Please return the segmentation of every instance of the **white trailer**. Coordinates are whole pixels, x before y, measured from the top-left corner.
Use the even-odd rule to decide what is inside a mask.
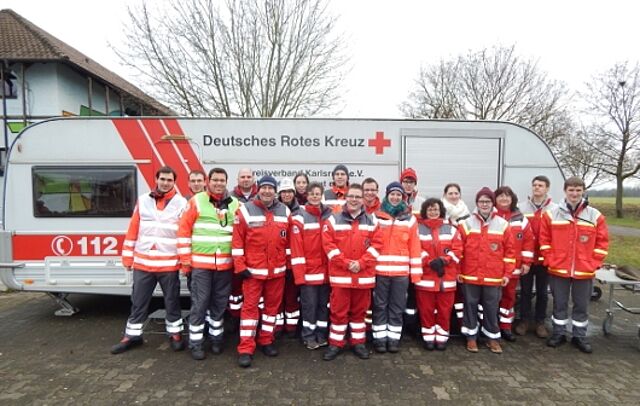
[[[418,187],[422,197],[441,197],[445,183],[454,182],[461,184],[464,201],[472,208],[475,192],[484,186],[510,185],[522,200],[527,197],[533,176],[547,175],[552,181],[552,197],[561,198],[563,174],[549,148],[541,138],[527,129],[511,123],[479,121],[337,119],[233,119],[147,118],[60,118],[41,122],[26,128],[12,143],[7,158],[4,182],[3,227],[0,233],[0,280],[11,289],[48,292],[56,297],[67,314],[75,310],[63,299],[67,293],[84,293],[130,295],[132,283],[131,276],[120,264],[119,253],[129,219],[138,195],[147,191],[154,185],[154,173],[161,165],[169,165],[178,172],[177,187],[182,194],[187,193],[187,174],[190,169],[222,167],[229,172],[229,188],[233,187],[238,169],[251,166],[257,178],[268,173],[279,179],[304,172],[314,181],[329,182],[333,167],[340,162],[348,166],[353,183],[370,176],[378,180],[382,194],[386,184],[397,179],[402,168],[413,167],[418,175]]]

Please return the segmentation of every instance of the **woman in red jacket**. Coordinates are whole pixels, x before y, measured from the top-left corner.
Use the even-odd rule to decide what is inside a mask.
[[[514,271],[511,275],[508,283],[502,290],[501,299],[499,305],[499,326],[501,331],[501,335],[505,340],[513,342],[516,338],[512,331],[512,324],[515,317],[515,313],[514,309],[516,294],[516,289],[520,276],[527,274],[533,261],[533,253],[535,245],[534,236],[531,226],[527,219],[517,207],[518,199],[516,195],[509,186],[502,186],[495,190],[497,214],[509,222],[514,244],[516,262]]]
[[[302,248],[297,251],[303,254],[299,257],[292,257],[293,274],[295,284],[300,286],[300,300],[302,323],[301,337],[305,347],[311,350],[328,345],[328,326],[329,310],[327,306],[330,292],[328,273],[328,260],[323,251],[322,240],[322,228],[332,213],[331,208],[321,203],[324,189],[320,183],[311,183],[308,187],[306,195],[308,200],[303,210],[293,216],[292,244]]]
[[[376,268],[376,284],[373,294],[373,318],[372,327],[375,351],[380,353],[389,352],[394,353],[398,352],[403,322],[403,314],[407,305],[407,291],[410,280],[414,283],[421,279],[422,271],[420,253],[420,244],[417,229],[417,221],[404,200],[405,194],[403,187],[399,182],[391,182],[386,189],[386,195],[382,203],[382,210],[375,213],[380,227],[382,238],[382,250],[377,258]]]
[[[471,352],[478,352],[477,337],[480,331],[480,324],[478,320],[478,304],[482,304],[484,315],[482,322],[482,333],[489,338],[487,345],[493,353],[503,353],[499,342],[500,334],[497,316],[501,290],[501,286],[506,286],[515,267],[515,252],[513,244],[513,238],[509,229],[509,223],[497,215],[495,208],[495,193],[490,189],[484,186],[476,195],[476,208],[470,217],[460,223],[459,229],[462,238],[464,255],[461,261],[461,271],[458,277],[465,301],[463,323],[460,331],[467,337],[467,350]]]
[[[430,197],[421,206],[418,229],[422,252],[423,275],[421,280],[415,283],[417,304],[421,323],[421,330],[424,342],[424,348],[428,350],[445,350],[449,335],[450,321],[456,290],[456,281],[459,270],[459,264],[462,253],[462,241],[458,230],[449,221],[445,220],[446,210],[441,200]]]

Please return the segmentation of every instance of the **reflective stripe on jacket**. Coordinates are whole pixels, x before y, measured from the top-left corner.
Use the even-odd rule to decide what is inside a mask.
[[[293,217],[292,238],[292,246],[300,247],[299,251],[292,249],[293,252],[300,252],[300,256],[293,256],[291,260],[294,277],[296,284],[317,285],[328,283],[328,261],[327,257],[323,251],[322,240],[322,228],[332,213],[331,209],[326,206],[314,207],[308,205]]]
[[[461,262],[461,272],[460,276],[465,283],[480,285],[486,285],[501,286],[503,276],[511,277],[515,266],[515,252],[512,235],[509,229],[509,223],[497,215],[495,211],[491,213],[486,222],[475,209],[469,218],[461,222],[459,227],[463,243],[463,258]]]
[[[234,222],[232,242],[232,252],[235,273],[240,273],[246,270],[250,271],[253,277],[260,279],[271,279],[285,276],[286,266],[286,251],[289,246],[289,234],[292,222],[289,207],[276,200],[268,208],[257,198],[239,207]]]
[[[421,280],[415,283],[415,289],[436,292],[455,291],[457,283],[456,279],[460,269],[459,264],[462,257],[462,241],[459,230],[447,221],[442,219],[419,220],[418,229],[422,252],[422,260],[423,272]],[[429,262],[439,257],[442,258],[446,263],[444,276],[439,277],[436,272],[429,267]]]
[[[544,202],[539,207],[534,204],[530,197],[521,206],[521,210],[524,216],[526,217],[530,224],[535,241],[534,260],[534,264],[543,264],[544,259],[539,249],[540,247],[539,241],[540,231],[541,217],[547,210],[551,210],[558,206],[556,203],[552,202],[551,198],[546,198]]]
[[[231,244],[234,218],[239,206],[238,200],[225,192],[220,202],[212,202],[209,192],[202,192],[197,194],[191,199],[187,208],[180,221],[180,227],[178,233],[178,250],[182,264],[189,264],[194,268],[225,271],[233,268],[233,260],[231,254]]]
[[[124,266],[150,272],[157,272],[176,271],[179,267],[177,247],[177,234],[179,218],[188,202],[180,195],[175,193],[162,209],[158,208],[156,199],[147,194],[140,196],[125,239],[122,254]]]
[[[595,272],[601,265],[608,252],[608,231],[605,218],[597,209],[588,206],[582,201],[573,215],[565,201],[555,208],[546,212],[542,217],[540,233],[540,249],[543,254],[545,264],[548,268],[549,273],[560,277],[580,279],[590,279],[595,276]]]
[[[421,279],[422,273],[422,265],[420,243],[418,232],[418,226],[416,218],[413,214],[409,213],[403,214],[395,218],[385,212],[380,211],[375,214],[380,231],[382,240],[382,250],[377,258],[377,262],[375,268],[377,275],[386,276],[410,276],[413,283]]]
[[[324,251],[329,261],[329,277],[331,286],[362,289],[375,287],[375,263],[381,249],[381,235],[375,219],[364,210],[354,219],[345,209],[339,213],[334,213],[323,226],[322,238]],[[360,270],[357,274],[349,271],[349,263],[356,260],[360,266]]]
[[[526,217],[518,210],[514,211],[505,212],[498,210],[497,214],[509,222],[510,228],[513,238],[516,257],[516,263],[512,278],[517,278],[521,275],[522,271],[521,269],[523,264],[530,266],[533,262],[534,258],[534,252],[535,242],[533,232],[530,224]]]

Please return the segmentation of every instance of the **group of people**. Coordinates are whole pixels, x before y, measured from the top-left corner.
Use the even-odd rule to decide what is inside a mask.
[[[165,299],[167,332],[172,350],[184,350],[178,271],[186,276],[191,294],[188,345],[194,360],[206,358],[206,338],[214,355],[223,352],[225,311],[239,321],[238,365],[250,367],[257,345],[267,357],[278,356],[274,333],[280,330],[292,336],[299,331],[302,342],[310,351],[327,346],[322,359],[334,360],[347,344],[359,359],[370,358],[366,335],[370,335],[375,353],[398,353],[406,317],[418,314],[421,337],[425,350],[445,350],[451,331],[451,315],[457,317],[469,352],[478,352],[478,336],[485,335],[487,346],[492,353],[502,353],[501,340],[513,341],[531,328],[553,348],[566,342],[566,330],[571,318],[573,344],[586,354],[593,350],[586,337],[588,306],[595,272],[607,254],[608,238],[604,216],[586,202],[584,181],[571,177],[564,184],[564,200],[555,204],[548,195],[550,183],[545,175],[533,178],[531,196],[521,205],[511,187],[481,188],[475,195],[475,207],[471,212],[461,198],[461,187],[453,182],[445,186],[442,198],[423,199],[418,193],[416,172],[411,167],[402,171],[399,180],[389,183],[381,200],[377,180],[368,177],[360,184],[350,182],[350,172],[344,164],[334,167],[330,189],[301,175],[278,182],[268,174],[255,182],[252,170],[245,168],[238,172],[238,184],[230,193],[227,188],[228,173],[221,167],[189,174],[190,199],[175,193],[176,172],[165,166],[156,173],[156,188],[139,197],[122,249],[123,266],[133,271],[132,307],[123,338],[110,352],[117,354],[143,343],[142,330],[153,291],[159,282]],[[547,283],[554,297],[551,334],[546,330]],[[514,330],[516,288],[520,285],[520,321]],[[570,316],[568,309],[570,296],[574,305]],[[532,311],[534,285],[536,304]]]

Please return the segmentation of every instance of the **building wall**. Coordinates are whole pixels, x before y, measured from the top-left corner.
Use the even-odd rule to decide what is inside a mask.
[[[11,66],[12,73],[16,78],[14,83],[17,87],[17,98],[7,98],[6,105],[7,116],[18,116],[9,120],[8,131],[8,146],[22,128],[23,100],[26,96],[26,113],[28,124],[39,120],[28,117],[47,117],[68,115],[89,115],[88,81],[86,76],[82,73],[73,69],[67,65],[59,63],[38,63],[32,64],[26,68],[25,95],[22,90],[22,68],[20,63],[16,63]],[[103,115],[107,114],[120,115],[119,95],[110,89],[108,112],[106,104],[106,87],[94,80],[92,88],[91,115]],[[0,148],[5,145],[4,134],[0,134]]]

